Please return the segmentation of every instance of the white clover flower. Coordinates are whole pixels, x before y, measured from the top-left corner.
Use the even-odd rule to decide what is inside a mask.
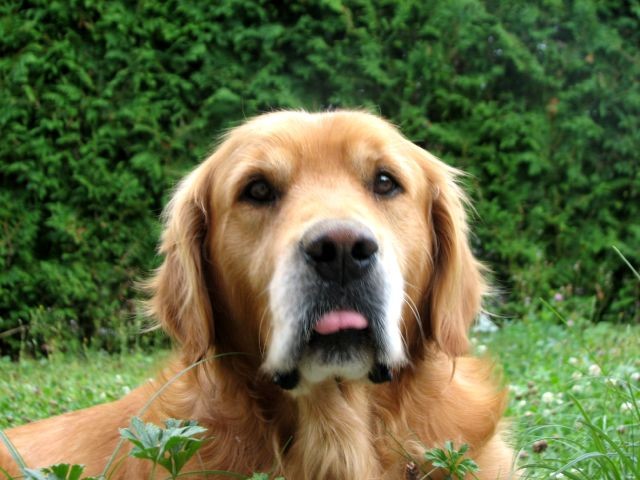
[[[584,391],[584,387],[583,386],[579,384],[576,384],[572,386],[571,390],[575,393],[581,393]]]
[[[547,403],[548,404],[553,402],[554,398],[554,394],[552,392],[548,392],[548,391],[543,393],[541,399],[543,403]]]
[[[479,355],[485,354],[487,350],[487,346],[483,344],[481,344],[476,347],[476,350]]]
[[[620,385],[620,380],[614,377],[606,377],[605,380],[605,384],[612,387],[616,387]]]
[[[632,381],[636,382],[640,382],[640,372],[633,372],[630,377]]]
[[[620,408],[621,412],[626,413],[631,411],[635,408],[634,407],[632,402],[625,402],[621,404]]]
[[[572,379],[577,380],[581,378],[583,376],[581,372],[577,371],[574,371],[572,375]]]
[[[122,387],[122,391],[125,396],[127,394],[131,391],[130,387],[129,387],[125,385],[125,386]]]
[[[602,371],[599,365],[595,364],[593,364],[588,367],[588,369],[589,375],[594,376],[600,376],[602,373]]]
[[[526,400],[520,400],[518,403],[518,407],[522,407],[521,408],[526,406],[527,404]]]
[[[568,359],[568,363],[573,366],[574,366],[578,365],[579,361],[576,357],[571,357]]]

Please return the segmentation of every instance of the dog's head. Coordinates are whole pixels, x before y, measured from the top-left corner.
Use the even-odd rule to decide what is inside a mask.
[[[209,350],[244,352],[256,357],[258,366],[284,388],[320,382],[328,378],[385,380],[431,346],[453,356],[466,352],[468,328],[479,309],[484,287],[479,265],[469,249],[463,194],[455,182],[457,172],[404,138],[394,127],[376,116],[359,112],[327,113],[281,112],[262,115],[231,131],[219,148],[180,184],[166,210],[161,252],[166,257],[152,282],[151,310],[166,330],[180,342],[188,360],[202,358]]]

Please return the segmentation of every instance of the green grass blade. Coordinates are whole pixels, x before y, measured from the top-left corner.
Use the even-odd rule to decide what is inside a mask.
[[[26,464],[25,464],[24,460],[2,429],[0,429],[0,439],[3,443],[18,466],[22,470],[26,468]]]
[[[640,282],[640,273],[636,270],[622,253],[616,246],[611,246],[614,250],[620,257],[633,273]]]
[[[4,468],[0,467],[0,473],[2,473],[5,477],[6,480],[14,480],[13,478]]]
[[[639,475],[638,467],[633,459],[621,447],[619,442],[613,439],[603,430],[594,424],[588,414],[579,400],[570,394],[568,396],[574,403],[580,412],[584,421],[584,425],[591,433],[590,437],[596,447],[604,456],[612,466],[612,471],[616,473],[619,478],[623,478],[620,474],[618,466],[611,460],[611,456],[617,457],[623,465],[633,472]],[[613,452],[608,451],[607,444],[613,451]]]

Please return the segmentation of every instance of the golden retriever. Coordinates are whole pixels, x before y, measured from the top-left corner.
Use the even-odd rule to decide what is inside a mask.
[[[424,463],[424,451],[452,439],[455,445],[469,444],[468,456],[479,464],[478,479],[511,479],[513,453],[505,440],[506,428],[501,420],[506,400],[486,362],[468,357],[468,329],[479,311],[486,288],[482,267],[469,249],[464,194],[456,183],[458,172],[403,137],[393,126],[375,115],[353,111],[317,113],[286,111],[261,115],[230,131],[218,149],[180,183],[165,211],[161,251],[165,260],[150,282],[149,311],[178,343],[180,355],[165,377],[203,359],[209,359],[179,378],[154,402],[143,418],[158,423],[169,417],[197,420],[212,436],[186,470],[268,471],[291,480],[411,479],[411,460],[426,473],[432,468]],[[162,383],[162,379],[139,388],[119,401],[55,417],[10,430],[6,432],[31,468],[62,462],[84,463],[87,474],[99,475],[115,448],[120,433]],[[149,478],[151,463],[122,455],[122,462],[115,462],[111,479]],[[0,466],[15,473],[12,459],[0,447]],[[446,472],[434,471],[429,478],[444,478]]]

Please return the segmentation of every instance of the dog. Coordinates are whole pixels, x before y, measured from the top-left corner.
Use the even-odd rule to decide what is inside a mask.
[[[149,282],[148,311],[177,343],[178,358],[161,378],[137,389],[118,401],[62,415],[9,430],[7,434],[30,468],[63,462],[84,464],[86,474],[99,475],[117,446],[119,433],[173,374],[193,366],[167,386],[146,411],[143,419],[160,424],[166,418],[195,419],[208,430],[209,439],[184,471],[226,470],[249,475],[255,471],[271,472],[291,480],[420,478],[428,472],[433,480],[447,475],[425,461],[424,452],[451,440],[456,446],[469,445],[467,455],[478,464],[477,479],[514,479],[513,451],[508,444],[508,427],[502,418],[507,396],[487,361],[469,357],[468,331],[487,291],[483,268],[469,248],[465,195],[456,181],[461,173],[411,142],[386,120],[362,111],[305,112],[283,111],[260,115],[229,131],[216,150],[178,185],[165,211],[160,251],[165,259]],[[149,478],[151,463],[127,456],[124,448],[110,473],[112,479]],[[0,465],[9,472],[17,472],[11,458],[0,446]]]

